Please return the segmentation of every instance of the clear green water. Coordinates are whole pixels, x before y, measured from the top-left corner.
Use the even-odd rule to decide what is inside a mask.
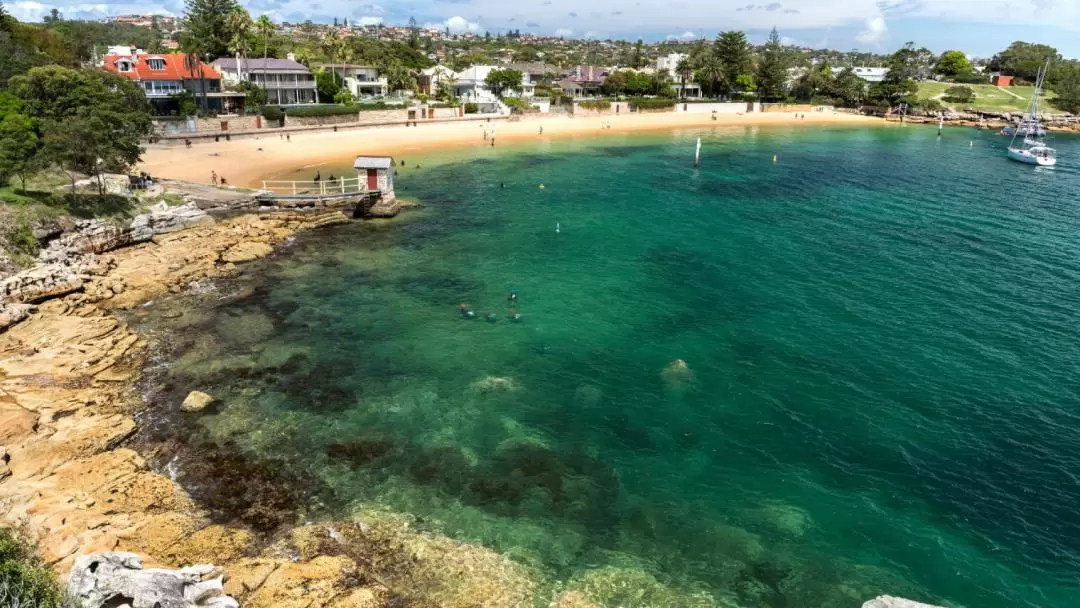
[[[409,160],[398,179],[399,195],[418,198],[427,208],[390,223],[359,223],[304,235],[283,255],[247,267],[253,294],[212,310],[168,371],[176,387],[209,390],[225,399],[221,410],[200,420],[206,436],[243,445],[253,457],[281,459],[299,475],[332,489],[341,513],[358,504],[382,504],[423,517],[425,525],[491,546],[561,581],[607,565],[645,570],[678,591],[703,590],[720,602],[776,607],[852,606],[881,592],[977,608],[1080,605],[1080,314],[1080,139],[1058,138],[1061,166],[1042,171],[1007,161],[1000,137],[952,129],[939,141],[928,127],[867,129],[724,129],[520,144]],[[520,292],[518,323],[506,319],[510,290]],[[689,162],[697,135],[704,138],[700,171]],[[675,358],[687,362],[690,374],[663,374]],[[469,303],[481,318],[461,319],[458,304]]]

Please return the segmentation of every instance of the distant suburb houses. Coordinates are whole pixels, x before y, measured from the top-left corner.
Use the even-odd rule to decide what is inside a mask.
[[[177,114],[179,102],[175,96],[186,91],[200,101],[205,98],[207,110],[221,112],[232,111],[243,107],[244,93],[226,91],[222,85],[222,76],[211,66],[183,53],[153,54],[132,47],[119,46],[110,48],[102,60],[101,67],[108,71],[133,80],[144,92],[155,113],[161,115]]]

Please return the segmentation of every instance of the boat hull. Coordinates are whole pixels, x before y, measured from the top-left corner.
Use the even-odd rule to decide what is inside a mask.
[[[1027,150],[1012,148],[1008,148],[1008,157],[1015,161],[1038,166],[1054,166],[1056,163],[1056,158],[1052,156],[1046,156],[1034,154]]]

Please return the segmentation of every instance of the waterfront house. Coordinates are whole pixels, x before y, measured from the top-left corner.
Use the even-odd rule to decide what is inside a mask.
[[[418,76],[418,92],[432,97],[438,94],[439,87],[441,83],[451,84],[456,78],[455,72],[450,68],[440,65],[437,65],[421,70]]]
[[[456,74],[452,86],[454,96],[467,103],[488,104],[499,104],[498,96],[488,86],[485,81],[490,72],[498,68],[494,66],[472,66]],[[503,96],[528,98],[533,96],[535,89],[527,74],[522,74],[522,84],[516,89],[509,89],[502,91]]]
[[[390,201],[395,198],[393,182],[394,166],[393,158],[389,156],[357,156],[354,163],[361,189],[370,192],[379,191],[384,201]]]
[[[243,59],[239,62],[234,58],[219,58],[212,63],[213,67],[220,72],[226,83],[235,84],[242,81],[251,82],[266,90],[268,103],[289,105],[302,104],[312,104],[317,102],[317,90],[314,76],[308,68],[295,60],[290,52],[288,59],[267,59],[257,58]]]
[[[520,71],[528,76],[530,82],[534,84],[543,83],[553,83],[566,76],[570,72],[555,65],[540,62],[524,62],[520,63],[511,63],[505,67],[509,69]]]
[[[889,68],[881,67],[869,67],[859,66],[850,68],[856,76],[867,82],[874,83],[882,82]],[[849,68],[843,67],[834,67],[830,69],[834,76]]]
[[[343,65],[325,65],[323,69],[332,70],[342,76],[344,88],[348,90],[354,99],[360,99],[386,96],[388,92],[388,82],[386,78],[380,75],[378,67],[349,64]]]
[[[109,48],[100,65],[105,70],[133,80],[143,90],[155,113],[162,116],[178,114],[179,102],[176,96],[186,91],[193,95],[197,104],[202,104],[205,98],[206,110],[213,112],[227,112],[243,108],[244,94],[226,91],[222,88],[222,76],[214,68],[190,55],[179,53],[156,54],[125,46],[115,46]]]
[[[609,73],[609,69],[584,65],[574,67],[565,78],[556,83],[568,96],[577,97],[599,94],[604,83]]]
[[[683,75],[678,72],[678,66],[684,60],[688,59],[688,55],[677,53],[672,53],[666,56],[657,57],[656,68],[657,72],[666,72],[670,77],[673,84],[673,88],[679,91],[680,98],[701,98],[703,94],[701,86],[692,80],[692,74],[689,75],[685,83],[682,81]]]

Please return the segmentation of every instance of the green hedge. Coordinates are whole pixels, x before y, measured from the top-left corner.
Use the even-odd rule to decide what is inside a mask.
[[[321,117],[338,116],[352,114],[356,114],[359,110],[356,106],[336,105],[314,105],[310,106],[291,108],[286,110],[286,115],[292,117]]]
[[[478,104],[474,103],[464,103],[464,114],[475,114],[479,112],[479,108]]]
[[[668,99],[638,98],[629,100],[630,109],[639,110],[672,109],[676,104],[675,100]]]
[[[261,106],[259,109],[260,114],[268,121],[280,121],[282,114],[281,106],[269,105],[267,106]]]
[[[52,571],[47,568],[29,545],[20,538],[9,528],[0,528],[0,599],[6,599],[5,606],[32,606],[36,608],[60,608],[66,604],[63,587]]]
[[[578,103],[580,108],[590,110],[609,110],[611,106],[611,102],[606,100],[596,100],[594,101],[583,101]]]

